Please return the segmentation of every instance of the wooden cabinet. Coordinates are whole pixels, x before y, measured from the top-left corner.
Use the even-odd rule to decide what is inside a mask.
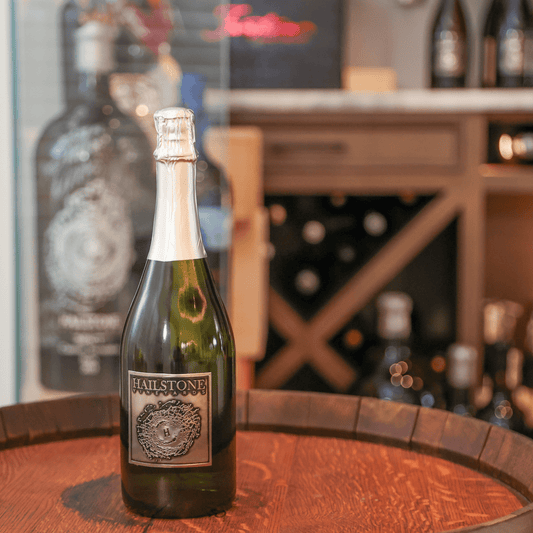
[[[264,140],[264,194],[303,195],[333,194],[366,195],[431,194],[435,197],[392,239],[339,290],[310,321],[303,320],[272,288],[270,294],[270,320],[289,342],[262,369],[257,378],[257,387],[280,387],[303,363],[309,363],[338,391],[347,390],[356,377],[354,372],[327,342],[337,331],[454,220],[458,219],[456,341],[477,345],[482,354],[482,304],[485,297],[503,297],[519,299],[528,309],[533,298],[533,240],[533,222],[529,211],[533,206],[531,199],[526,200],[521,215],[515,216],[514,207],[533,194],[533,167],[487,164],[488,127],[491,120],[533,122],[533,113],[516,114],[475,112],[363,112],[340,110],[333,112],[278,112],[239,109],[231,113],[232,125],[255,125],[262,129]],[[501,198],[507,198],[505,205],[507,220],[501,257],[491,244],[503,240],[491,218],[501,206]],[[532,270],[511,267],[515,259],[532,265]],[[527,292],[520,292],[520,285],[528,288]]]

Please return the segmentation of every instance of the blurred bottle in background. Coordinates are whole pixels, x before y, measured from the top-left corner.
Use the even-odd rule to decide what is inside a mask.
[[[78,28],[74,31],[78,88],[71,102],[67,95],[67,111],[47,126],[38,143],[35,160],[37,185],[38,223],[40,356],[42,384],[52,389],[81,392],[116,391],[118,387],[118,358],[120,338],[126,313],[139,281],[150,243],[155,202],[155,183],[150,145],[138,124],[119,110],[109,91],[109,77],[116,67],[114,58],[116,29],[113,15],[104,1],[84,11]]]
[[[418,404],[419,400],[414,389],[417,388],[419,377],[412,375],[411,349],[410,345],[411,327],[411,315],[413,304],[411,297],[403,292],[385,292],[379,296],[376,303],[378,314],[378,334],[380,339],[379,358],[375,370],[361,385],[358,394],[393,401],[414,404]]]
[[[209,118],[204,106],[204,94],[206,87],[206,78],[196,73],[183,73],[181,85],[181,96],[183,105],[192,110],[195,114],[196,136],[196,148],[198,152],[197,169],[197,194],[198,210],[203,240],[207,253],[207,261],[225,305],[230,308],[229,296],[231,247],[232,235],[232,200],[230,184],[223,170],[210,159],[205,148],[205,136],[210,124]]]
[[[528,320],[526,331],[526,337],[524,343],[522,375],[522,383],[513,392],[513,397],[522,414],[524,424],[527,434],[531,436],[533,433],[533,313]]]
[[[518,303],[505,300],[488,301],[484,307],[484,333],[485,371],[492,381],[493,391],[491,401],[476,414],[478,418],[507,429],[524,432],[524,426],[521,414],[513,399],[513,391],[521,384],[522,361],[522,353],[514,345],[513,341],[517,320],[523,312],[522,306]]]
[[[524,69],[526,62],[526,36],[530,33],[531,25],[531,14],[529,5],[527,0],[492,0],[486,17],[483,36],[482,61],[482,86],[487,88],[494,87],[515,88],[524,86],[525,73]]]
[[[436,14],[431,32],[430,55],[430,85],[434,88],[452,88],[465,87],[466,83],[469,63],[469,40],[467,24],[461,0],[441,0]]]
[[[456,414],[463,416],[475,416],[476,409],[471,397],[472,392],[476,383],[476,379],[477,351],[471,346],[460,344],[454,344],[449,347],[447,354],[447,368],[446,377],[447,381],[446,394],[446,409]]]

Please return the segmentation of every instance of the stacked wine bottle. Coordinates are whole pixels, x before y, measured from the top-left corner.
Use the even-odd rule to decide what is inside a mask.
[[[533,86],[533,22],[531,16],[531,10],[528,0],[492,0],[485,15],[481,45],[481,73],[480,86],[487,88],[516,88]],[[441,0],[436,13],[430,34],[430,51],[429,56],[430,78],[430,86],[434,88],[454,88],[467,86],[471,62],[473,43],[471,25],[465,9],[461,0]]]

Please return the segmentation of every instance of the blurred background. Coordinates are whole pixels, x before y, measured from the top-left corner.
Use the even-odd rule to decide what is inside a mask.
[[[153,150],[155,141],[152,114],[161,107],[184,105],[195,110],[199,144],[198,185],[200,220],[211,266],[230,312],[237,338],[239,386],[359,394],[451,410],[530,434],[533,426],[533,167],[533,21],[529,0],[256,0],[232,4],[209,0],[11,0],[2,14],[2,110],[3,192],[2,196],[3,358],[0,404],[36,400],[75,393],[116,391],[120,330],[149,248],[154,202]]]

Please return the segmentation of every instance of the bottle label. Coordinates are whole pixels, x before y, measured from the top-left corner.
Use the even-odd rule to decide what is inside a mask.
[[[435,75],[445,77],[459,77],[465,74],[465,42],[461,40],[456,32],[446,31],[435,43]]]
[[[76,357],[78,362],[78,371],[81,376],[95,376],[101,373],[101,358],[110,357],[119,358],[120,338],[124,321],[123,313],[70,313],[64,312],[57,315],[58,338],[53,337],[53,346],[59,355],[66,357]]]
[[[196,467],[212,465],[212,439],[211,435],[212,417],[212,392],[211,373],[186,374],[158,374],[128,371],[129,386],[129,463],[152,467]]]
[[[229,209],[223,207],[207,206],[199,206],[198,211],[201,230],[204,244],[207,251],[213,251],[217,252],[229,249],[231,237],[231,213]]]
[[[127,202],[109,188],[103,179],[96,179],[65,198],[63,209],[56,213],[45,232],[45,267],[48,278],[60,305],[87,312],[96,310],[116,296],[123,288],[128,281],[134,257],[133,240],[133,230]]]
[[[513,30],[506,33],[506,37],[501,41],[500,48],[500,57],[499,66],[500,74],[510,76],[518,76],[522,75],[524,66],[524,36],[522,31]]]

